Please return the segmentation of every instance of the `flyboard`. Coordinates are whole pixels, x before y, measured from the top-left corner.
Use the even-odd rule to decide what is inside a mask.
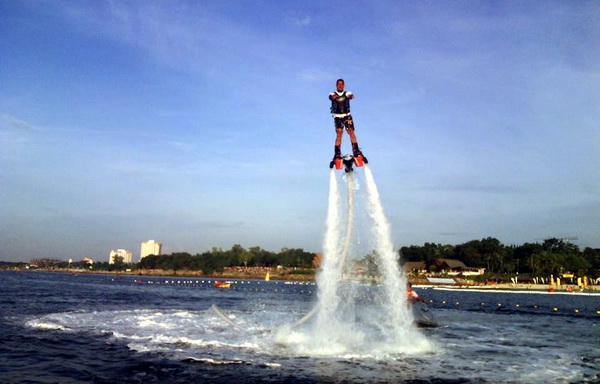
[[[345,172],[349,173],[353,171],[353,166],[360,167],[364,166],[364,164],[368,164],[367,158],[362,155],[352,155],[348,154],[342,157],[336,157],[331,161],[329,166],[331,169],[335,167],[335,169],[340,170],[344,168]]]

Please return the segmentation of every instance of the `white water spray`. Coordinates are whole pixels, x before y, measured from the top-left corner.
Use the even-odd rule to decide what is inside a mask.
[[[322,262],[322,272],[318,275],[319,297],[318,312],[316,326],[321,336],[315,339],[317,351],[323,353],[332,349],[337,350],[344,347],[340,344],[339,326],[344,323],[341,317],[342,312],[339,297],[344,264],[343,262],[346,258],[341,240],[341,227],[342,219],[339,187],[335,172],[332,168],[330,172],[330,184],[325,236],[324,241],[324,256]]]
[[[412,315],[406,303],[406,280],[399,268],[398,257],[391,241],[391,231],[380,200],[379,193],[370,168],[365,166],[365,182],[366,186],[365,209],[371,222],[368,236],[372,244],[372,256],[379,272],[380,286],[370,285],[345,274],[353,269],[356,258],[349,255],[354,251],[352,244],[356,236],[354,224],[355,208],[355,173],[346,174],[347,192],[347,216],[342,216],[341,197],[335,172],[331,170],[330,177],[329,202],[324,243],[324,255],[320,272],[317,278],[318,286],[318,312],[311,352],[322,354],[361,353],[401,353],[422,351],[430,349],[429,343],[415,328],[412,323]],[[346,218],[344,232],[341,221]]]
[[[404,347],[422,347],[426,341],[421,334],[416,331],[412,324],[412,314],[408,306],[404,304],[406,300],[406,287],[407,281],[399,266],[399,255],[395,252],[391,239],[391,229],[384,212],[381,202],[378,189],[369,165],[365,165],[365,178],[367,194],[367,212],[372,220],[372,232],[377,263],[383,278],[384,295],[382,303],[390,320],[389,327],[391,332],[390,337],[394,340],[394,344],[402,345]]]
[[[346,265],[350,254],[350,248],[352,240],[352,234],[354,227],[354,203],[355,187],[354,172],[348,174],[346,179],[347,187],[347,205],[346,226],[343,243],[342,254],[341,252],[342,260],[342,266]]]
[[[334,170],[330,171],[330,186],[328,202],[328,209],[324,242],[324,254],[329,256],[322,258],[323,270],[319,277],[320,281],[324,284],[318,284],[322,287],[319,292],[321,303],[329,303],[326,305],[321,305],[320,311],[318,316],[319,328],[324,327],[325,323],[321,324],[321,319],[336,317],[335,298],[339,284],[341,272],[341,262],[339,230],[341,220],[340,213],[340,199],[337,179]]]

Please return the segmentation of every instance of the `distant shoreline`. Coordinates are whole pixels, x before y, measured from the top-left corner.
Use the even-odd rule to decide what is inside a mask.
[[[550,291],[550,286],[545,284],[504,284],[482,285],[456,286],[442,285],[420,284],[413,286],[417,288],[429,288],[446,289],[456,291],[489,292],[506,292],[515,293],[521,291],[543,293],[547,293],[566,294],[564,293],[575,294],[589,292],[595,292],[600,293],[600,285],[593,285],[587,286],[584,290],[580,290],[576,285],[562,285],[559,287],[554,287],[554,291]]]
[[[22,269],[18,271],[37,272],[69,273],[76,274],[89,274],[108,275],[131,276],[162,277],[196,277],[220,279],[264,279],[268,272],[270,280],[299,281],[310,281],[314,282],[316,277],[316,270],[300,269],[291,269],[293,268],[282,269],[263,267],[258,267],[254,269],[249,268],[245,269],[227,270],[223,272],[217,272],[210,274],[205,274],[200,271],[179,270],[175,271],[171,270],[149,270],[149,269],[125,271],[98,271],[79,269],[55,269],[42,268],[30,269]],[[5,271],[13,271],[10,268]]]
[[[178,271],[166,270],[143,270],[121,271],[94,271],[75,269],[30,269],[18,271],[39,272],[69,273],[76,274],[88,274],[151,277],[192,277],[216,279],[243,279],[264,280],[268,272],[270,280],[316,282],[317,270],[300,269],[300,271],[309,273],[293,274],[299,269],[282,269],[263,267],[241,269],[239,268],[211,274],[204,274],[200,271],[192,271],[184,270]],[[482,285],[467,281],[458,282],[454,285],[446,284],[437,284],[429,282],[421,278],[413,278],[409,277],[409,281],[417,288],[433,288],[446,287],[468,291],[470,290],[495,291],[508,290],[542,291],[549,292],[550,286],[546,284],[521,284],[503,283]],[[554,288],[556,292],[577,292],[581,290],[575,285],[563,285]],[[583,292],[600,292],[600,285],[588,285]],[[4,271],[13,271],[9,268]]]

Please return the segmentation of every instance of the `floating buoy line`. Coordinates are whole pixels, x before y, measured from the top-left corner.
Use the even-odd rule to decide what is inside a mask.
[[[135,284],[142,284],[175,286],[196,287],[208,289],[219,289],[214,287],[214,282],[218,281],[231,284],[230,290],[237,291],[262,292],[271,292],[291,294],[297,294],[299,293],[311,295],[315,293],[316,282],[296,281],[271,281],[267,283],[263,281],[241,280],[230,280],[208,279],[163,280],[139,279],[130,280]],[[541,313],[548,311],[548,308],[542,307],[536,304],[525,304],[519,303],[511,304],[499,302],[480,302],[479,309],[510,310],[512,307],[522,311],[529,310],[535,310]],[[527,291],[505,290],[473,289],[441,287],[431,287],[435,290],[446,291],[496,293],[549,294],[561,294],[561,292]],[[429,299],[427,303],[444,308],[458,308],[462,305],[460,301],[441,300]],[[573,314],[582,316],[586,313],[579,308],[562,309],[556,306],[553,306],[549,308],[549,313],[562,314]],[[599,294],[587,293],[577,293],[574,295],[589,296],[600,296]],[[129,279],[117,278],[112,278],[112,281],[127,282]],[[600,308],[593,313],[600,316]],[[272,286],[285,285],[286,289]],[[565,292],[564,294],[574,294]]]
[[[508,310],[511,308],[515,308],[523,310],[528,309],[532,309],[542,311],[548,310],[544,308],[536,304],[532,304],[524,305],[520,303],[510,304],[499,302],[486,303],[481,301],[479,307],[483,309],[486,308],[504,309]],[[427,302],[432,305],[438,304],[442,307],[459,307],[462,303],[458,301],[451,302],[447,300],[440,300],[428,299]],[[567,309],[561,309],[558,307],[554,306],[550,308],[550,311],[554,313],[571,314],[584,314],[581,309],[577,308]],[[595,311],[595,315],[600,315],[600,309]]]
[[[265,282],[264,280],[260,281],[236,280],[206,279],[174,280],[169,279],[165,280],[141,279],[139,278],[131,280],[122,278],[112,278],[111,281],[116,282],[129,282],[141,285],[157,285],[174,286],[195,287],[207,289],[220,289],[215,285],[215,281],[228,286],[228,290],[239,291],[262,292],[277,292],[290,294],[303,293],[311,295],[316,292],[310,288],[317,285],[315,282],[295,281],[275,281]],[[296,289],[273,288],[273,286],[281,285],[291,285]],[[269,287],[266,289],[267,283]]]

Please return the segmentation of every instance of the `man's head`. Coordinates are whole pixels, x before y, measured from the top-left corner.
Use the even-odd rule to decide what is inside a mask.
[[[344,90],[344,86],[345,84],[343,79],[338,79],[336,82],[336,88],[338,92],[342,92]]]

